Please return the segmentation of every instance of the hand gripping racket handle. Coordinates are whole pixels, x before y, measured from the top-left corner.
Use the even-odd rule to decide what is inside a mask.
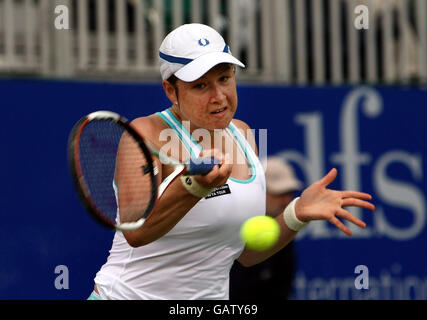
[[[220,164],[217,159],[213,158],[200,158],[196,159],[190,158],[190,162],[186,164],[186,174],[191,175],[205,175],[209,173],[213,168],[216,165],[220,165]]]

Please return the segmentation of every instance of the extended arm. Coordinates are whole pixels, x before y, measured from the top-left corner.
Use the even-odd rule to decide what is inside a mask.
[[[368,201],[372,199],[371,195],[362,192],[352,191],[340,191],[328,189],[327,186],[334,181],[337,175],[337,171],[334,167],[327,175],[304,190],[300,198],[296,201],[295,208],[295,214],[297,219],[303,222],[308,222],[312,220],[327,220],[349,236],[352,234],[348,227],[343,224],[339,218],[345,219],[362,228],[366,227],[365,223],[351,214],[344,207],[352,206],[364,208],[370,210],[375,210],[374,205]],[[255,251],[245,248],[238,260],[243,266],[250,266],[263,261],[287,245],[296,236],[297,231],[290,229],[286,224],[282,214],[275,218],[281,228],[281,233],[278,242],[271,249],[264,251]]]

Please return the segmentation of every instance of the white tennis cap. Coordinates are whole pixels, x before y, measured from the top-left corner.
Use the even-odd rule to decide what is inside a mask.
[[[265,171],[266,183],[267,192],[274,194],[281,194],[293,191],[301,190],[302,184],[296,177],[293,168],[288,164],[280,157],[276,156],[272,156],[262,160],[262,164]]]
[[[175,29],[166,36],[161,45],[159,50],[160,62],[160,72],[163,80],[167,79],[173,74],[178,78],[186,82],[190,82],[198,79],[215,66],[221,63],[228,63],[235,64],[241,67],[245,67],[244,64],[234,57],[232,55],[229,47],[225,42],[222,36],[214,29],[206,25],[194,23],[192,24],[185,24]]]

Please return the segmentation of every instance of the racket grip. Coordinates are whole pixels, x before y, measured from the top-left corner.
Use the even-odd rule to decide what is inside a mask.
[[[187,173],[185,174],[192,175],[205,175],[209,173],[213,168],[215,165],[219,165],[220,164],[218,160],[214,158],[200,158],[196,159],[190,158],[189,163],[186,164]]]

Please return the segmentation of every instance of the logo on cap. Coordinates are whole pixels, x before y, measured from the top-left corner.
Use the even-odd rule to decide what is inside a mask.
[[[208,39],[204,38],[203,39],[199,39],[198,41],[199,45],[204,47],[205,46],[209,45],[209,43],[210,43]]]

